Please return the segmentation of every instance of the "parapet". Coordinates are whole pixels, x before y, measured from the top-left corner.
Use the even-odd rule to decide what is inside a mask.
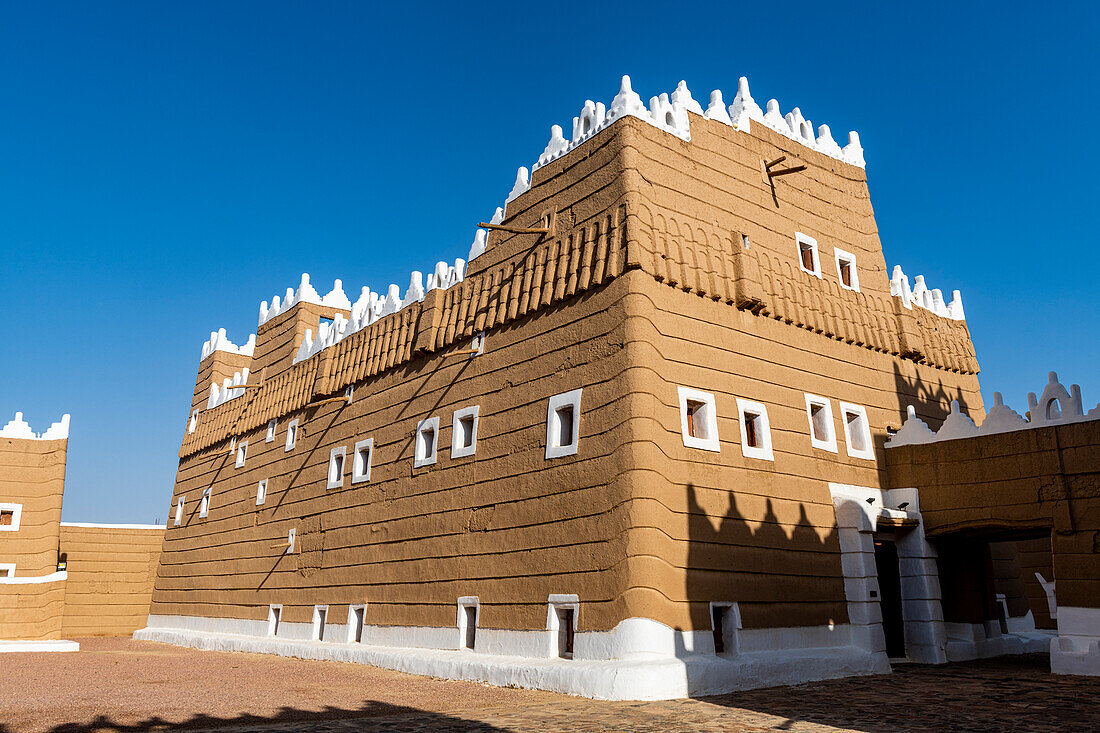
[[[70,414],[64,414],[59,422],[53,422],[46,431],[40,434],[32,431],[29,425],[23,418],[23,412],[16,412],[14,419],[6,424],[0,431],[0,437],[7,438],[37,440],[56,440],[68,438],[70,419]]]
[[[905,308],[910,309],[914,306],[923,308],[940,316],[954,320],[965,320],[965,315],[962,304],[961,291],[953,290],[951,303],[945,303],[941,289],[928,289],[923,275],[917,275],[914,280],[914,285],[910,287],[909,279],[904,273],[900,265],[896,265],[893,269],[890,283],[892,296],[900,298],[901,302]]]
[[[1100,420],[1100,404],[1085,414],[1083,409],[1080,386],[1075,384],[1068,391],[1058,380],[1057,373],[1052,371],[1048,376],[1048,382],[1040,399],[1033,392],[1028,395],[1030,409],[1026,419],[1004,404],[1002,393],[994,392],[994,407],[990,410],[979,428],[970,417],[961,412],[957,399],[951,403],[951,412],[938,431],[932,431],[925,422],[916,416],[914,406],[907,407],[907,417],[900,430],[885,443],[886,448],[908,445],[924,444],[970,437],[1093,420]]]

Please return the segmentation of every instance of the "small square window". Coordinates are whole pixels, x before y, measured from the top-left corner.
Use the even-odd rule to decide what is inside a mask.
[[[855,291],[860,291],[858,273],[855,256],[841,249],[834,249],[835,261],[839,280],[842,288]]]
[[[344,477],[344,467],[346,450],[344,446],[340,446],[330,450],[330,459],[328,468],[327,489],[342,488]]]
[[[479,405],[455,411],[452,421],[452,434],[451,457],[455,458],[473,455],[476,450],[477,433],[479,416]]]
[[[200,503],[199,514],[200,519],[208,516],[210,506],[211,492],[210,488],[204,490]]]
[[[556,655],[561,658],[572,659],[574,655],[574,644],[576,631],[578,626],[579,608],[579,599],[577,595],[569,594],[551,594],[548,599],[547,629],[553,633],[556,641]]]
[[[812,447],[836,453],[837,449],[836,435],[830,401],[825,398],[809,394],[805,394],[807,416]]]
[[[265,440],[266,444],[274,441],[277,429],[277,419],[270,419],[267,424],[267,430]]]
[[[766,460],[774,460],[772,448],[770,428],[766,407],[762,404],[741,398],[737,398],[741,434],[742,452],[745,457]]]
[[[816,277],[821,278],[820,264],[817,240],[801,233],[795,234],[798,250],[798,257],[799,265],[801,270]]]
[[[435,464],[437,460],[437,448],[439,417],[433,417],[418,422],[415,443],[414,467],[420,467]]]
[[[713,394],[690,388],[678,386],[677,390],[680,410],[682,440],[685,446],[718,452],[720,452],[715,405]]]
[[[178,527],[181,523],[183,518],[185,497],[181,495],[177,500],[174,516],[173,525]]]
[[[265,504],[268,485],[268,480],[265,479],[258,482],[257,488],[256,501],[257,506]]]
[[[841,402],[840,407],[842,413],[848,456],[870,460],[875,459],[872,439],[865,407]]]
[[[546,445],[546,459],[575,455],[578,451],[579,443],[581,389],[571,391],[551,397],[548,403]]]
[[[241,441],[237,444],[236,451],[236,458],[235,467],[239,468],[245,466],[248,442],[246,441]]]
[[[352,482],[353,484],[366,482],[370,480],[372,459],[373,455],[373,438],[368,438],[357,442],[354,447]]]
[[[285,447],[285,451],[289,452],[295,447],[299,423],[298,419],[294,419],[288,424],[286,442]]]
[[[0,563],[0,578],[11,578],[16,576],[16,563]]]
[[[18,532],[21,522],[22,504],[8,503],[0,504],[0,531]]]

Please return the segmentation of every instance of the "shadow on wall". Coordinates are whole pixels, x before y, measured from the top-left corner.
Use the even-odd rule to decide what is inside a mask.
[[[728,507],[722,516],[717,506],[703,507],[695,484],[689,482],[687,489],[689,539],[686,578],[686,594],[692,605],[693,626],[699,630],[711,628],[709,602],[737,602],[744,629],[820,625],[847,622],[847,616],[838,537],[834,520],[830,529],[823,537],[810,520],[804,503],[799,502],[799,517],[789,532],[776,514],[772,498],[764,498],[764,513],[758,518],[747,518],[740,511],[737,494],[727,490]],[[833,516],[831,503],[827,512]]]
[[[950,413],[952,400],[957,400],[963,413],[970,415],[970,407],[961,390],[946,388],[940,379],[934,384],[923,380],[918,372],[916,379],[911,379],[902,374],[896,361],[893,366],[895,378],[895,393],[899,399],[897,423],[891,423],[892,428],[899,429],[906,417],[907,406],[911,405],[915,407],[918,415],[928,423],[931,429],[937,430]]]
[[[280,729],[285,731],[308,730],[335,730],[337,721],[356,721],[354,728],[345,728],[363,731],[416,730],[441,730],[459,732],[490,732],[507,730],[480,721],[464,719],[416,708],[367,700],[358,709],[330,707],[315,711],[284,707],[276,713],[266,716],[243,714],[232,717],[220,717],[198,714],[182,721],[173,722],[154,716],[138,722],[115,722],[110,716],[102,715],[83,723],[62,724],[49,729],[49,733],[88,733],[199,730],[235,729],[246,726],[256,730]],[[17,733],[15,729],[0,722],[0,733]]]

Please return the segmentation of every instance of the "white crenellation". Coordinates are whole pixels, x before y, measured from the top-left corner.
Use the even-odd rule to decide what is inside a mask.
[[[212,383],[210,393],[207,404],[207,409],[211,409],[229,400],[241,396],[247,391],[239,386],[248,383],[249,368],[245,368],[240,371],[235,372],[232,378],[226,377],[223,382],[220,388],[216,382]]]
[[[70,414],[64,414],[60,421],[52,423],[44,433],[35,433],[24,419],[22,412],[16,412],[14,419],[5,424],[0,430],[0,438],[26,439],[33,440],[55,440],[68,438],[70,419]]]
[[[960,290],[953,290],[952,299],[950,303],[945,303],[941,289],[928,289],[923,275],[917,275],[911,288],[908,276],[904,274],[900,265],[894,265],[890,282],[892,296],[901,298],[903,306],[910,310],[915,306],[928,310],[940,316],[954,320],[966,320]]]
[[[243,345],[238,347],[229,340],[226,335],[226,329],[222,328],[215,332],[211,332],[210,337],[202,346],[200,361],[205,359],[216,351],[221,351],[234,354],[238,354],[250,357],[253,355],[256,338],[256,334],[251,334],[247,342]]]
[[[1056,372],[1050,372],[1042,396],[1037,398],[1033,392],[1028,395],[1030,419],[1025,419],[1004,404],[1002,395],[998,392],[993,393],[995,404],[980,426],[976,426],[972,419],[961,411],[957,400],[952,401],[950,413],[938,431],[933,431],[916,415],[913,406],[907,407],[907,418],[898,432],[887,440],[885,447],[932,443],[949,440],[1100,419],[1100,405],[1085,413],[1082,404],[1080,385],[1074,385],[1068,390],[1059,382]]]

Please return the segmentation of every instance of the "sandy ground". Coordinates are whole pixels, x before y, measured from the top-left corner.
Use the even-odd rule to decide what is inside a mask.
[[[296,733],[370,733],[388,731],[460,732],[535,731],[542,733],[633,731],[903,731],[929,733],[947,730],[992,731],[1100,731],[1100,679],[1051,675],[1046,655],[1031,655],[942,666],[900,665],[889,675],[832,680],[790,687],[755,690],[701,699],[652,702],[601,702],[543,692],[498,688],[474,683],[438,680],[348,663],[310,661],[243,653],[206,652],[128,639],[85,639],[78,653],[0,654],[0,733],[186,730],[289,731]]]

